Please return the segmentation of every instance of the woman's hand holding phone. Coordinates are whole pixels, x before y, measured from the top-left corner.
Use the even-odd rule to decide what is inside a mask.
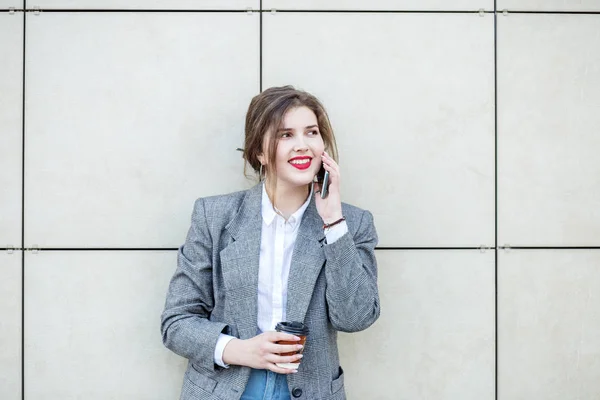
[[[318,182],[315,186],[315,200],[317,209],[319,214],[325,223],[330,223],[342,218],[342,212],[340,192],[340,177],[339,166],[325,151],[322,156],[323,169],[328,173],[328,177],[327,194],[325,198],[321,197],[322,182]]]

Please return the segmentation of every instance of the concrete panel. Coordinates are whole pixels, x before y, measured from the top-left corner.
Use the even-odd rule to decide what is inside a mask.
[[[25,390],[28,399],[88,399],[92,400],[117,399],[178,399],[187,361],[163,347],[160,330],[160,320],[169,281],[176,267],[176,251],[94,251],[42,252],[36,254],[26,254],[25,343]]]
[[[243,146],[244,118],[250,100],[259,90],[259,16],[237,13],[48,13],[29,19],[27,38],[27,106],[26,243],[43,247],[94,247],[173,248],[182,244],[189,225],[193,202],[198,197],[242,189],[253,184],[243,175],[243,160],[235,148]]]
[[[374,400],[385,399],[494,400],[494,253],[474,251],[398,251],[386,250],[377,252],[381,309],[381,317],[373,326],[362,332],[339,335],[341,363],[346,375],[345,383],[349,400],[367,399]]]

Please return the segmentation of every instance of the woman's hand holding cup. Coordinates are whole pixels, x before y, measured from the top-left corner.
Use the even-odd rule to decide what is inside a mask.
[[[301,322],[292,321],[290,322],[281,322],[276,325],[276,332],[284,332],[300,339],[299,343],[303,346],[305,346],[307,336],[309,331],[307,326]],[[300,362],[298,358],[297,360],[289,362],[280,362],[276,363],[277,367],[285,368],[293,370],[298,370]],[[296,353],[301,354],[303,350],[303,347],[293,353],[282,353],[281,356],[292,356]],[[279,344],[291,344],[291,342],[284,341],[280,341]]]
[[[269,331],[271,332],[265,332],[247,340],[234,339],[229,342],[225,348],[223,354],[223,361],[228,364],[247,366],[256,369],[267,369],[280,374],[287,374],[296,372],[296,369],[283,368],[276,364],[287,365],[292,363],[296,363],[302,358],[301,349],[304,347],[300,344],[301,338],[297,336],[282,332]],[[284,342],[289,344],[280,344],[277,342]]]

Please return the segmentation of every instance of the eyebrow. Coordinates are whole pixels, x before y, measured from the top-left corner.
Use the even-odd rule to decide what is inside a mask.
[[[291,131],[294,129],[290,128],[282,128],[278,130],[278,132],[287,131]],[[307,129],[318,128],[318,125],[309,125],[311,126],[307,126],[303,129]]]

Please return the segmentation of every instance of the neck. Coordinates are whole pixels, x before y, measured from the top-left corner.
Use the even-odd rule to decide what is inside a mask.
[[[265,187],[271,201],[276,208],[276,209],[280,211],[286,220],[304,204],[310,192],[310,185],[290,187],[278,183],[275,188],[267,182],[265,182]]]

